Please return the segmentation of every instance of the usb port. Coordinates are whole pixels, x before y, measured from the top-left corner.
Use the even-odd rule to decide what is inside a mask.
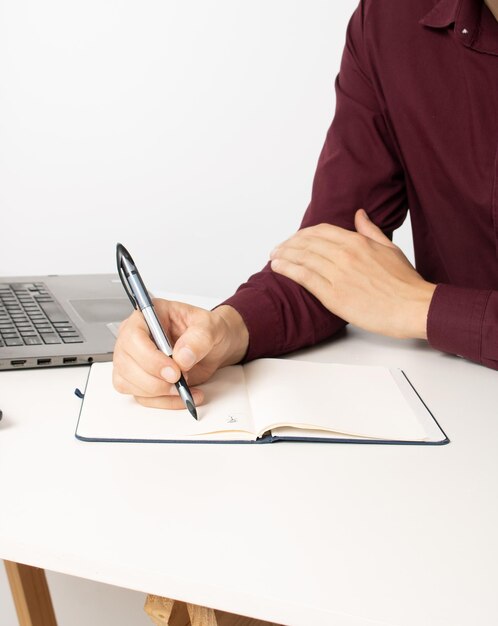
[[[51,358],[39,358],[41,359],[37,359],[37,365],[49,365],[51,362]]]
[[[18,360],[11,360],[11,362],[10,362],[12,366],[23,366],[26,362],[26,360],[20,359]]]
[[[77,361],[77,357],[64,357],[63,360],[63,364],[67,364],[76,363]]]

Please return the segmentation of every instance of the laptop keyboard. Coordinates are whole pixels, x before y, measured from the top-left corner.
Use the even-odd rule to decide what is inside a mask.
[[[0,347],[7,347],[52,344],[63,344],[83,343],[83,338],[64,310],[55,299],[43,282],[34,283],[0,283]]]

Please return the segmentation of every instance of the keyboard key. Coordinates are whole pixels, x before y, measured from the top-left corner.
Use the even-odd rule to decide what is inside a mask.
[[[5,339],[5,345],[10,347],[11,346],[16,346],[23,345],[23,342],[21,338],[10,339],[9,337],[9,339]]]
[[[14,291],[25,290],[31,288],[29,287],[33,287],[33,283],[11,283],[10,286]]]
[[[36,336],[30,337],[32,336],[25,336],[24,335],[23,340],[26,345],[38,345],[42,344],[42,340],[38,337]]]
[[[61,339],[55,334],[42,334],[42,338],[45,344],[56,344],[61,343]]]
[[[74,343],[83,343],[83,339],[80,337],[63,337],[62,339],[65,344]]]
[[[40,302],[40,306],[43,310],[45,314],[49,319],[54,324],[63,322],[66,323],[70,323],[68,316],[64,311],[57,303],[53,302]]]

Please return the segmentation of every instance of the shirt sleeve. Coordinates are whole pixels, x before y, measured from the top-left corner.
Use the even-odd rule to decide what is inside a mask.
[[[430,306],[427,325],[428,340],[431,346],[442,351],[458,355],[498,370],[498,291],[464,288],[441,284],[436,287]]]
[[[333,224],[354,231],[354,213],[360,208],[364,208],[375,223],[388,234],[401,225],[407,214],[406,190],[403,171],[396,154],[396,149],[370,78],[367,39],[366,0],[362,0],[349,22],[339,74],[335,81],[336,111],[319,158],[313,183],[311,200],[301,224],[301,228],[323,223]],[[311,294],[288,278],[275,274],[268,263],[263,270],[253,275],[224,303],[232,306],[240,313],[249,331],[249,345],[245,361],[264,356],[275,356],[314,344],[336,333],[347,323],[330,312]]]

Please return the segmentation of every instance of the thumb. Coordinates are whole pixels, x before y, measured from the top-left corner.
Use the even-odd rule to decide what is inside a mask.
[[[174,345],[173,354],[173,358],[178,364],[183,371],[189,371],[192,367],[206,356],[215,346],[219,339],[217,329],[210,318],[210,312],[205,311],[196,315],[187,328],[180,336]]]
[[[355,227],[358,233],[380,244],[390,247],[396,247],[384,233],[370,219],[364,209],[359,209],[355,215]]]

